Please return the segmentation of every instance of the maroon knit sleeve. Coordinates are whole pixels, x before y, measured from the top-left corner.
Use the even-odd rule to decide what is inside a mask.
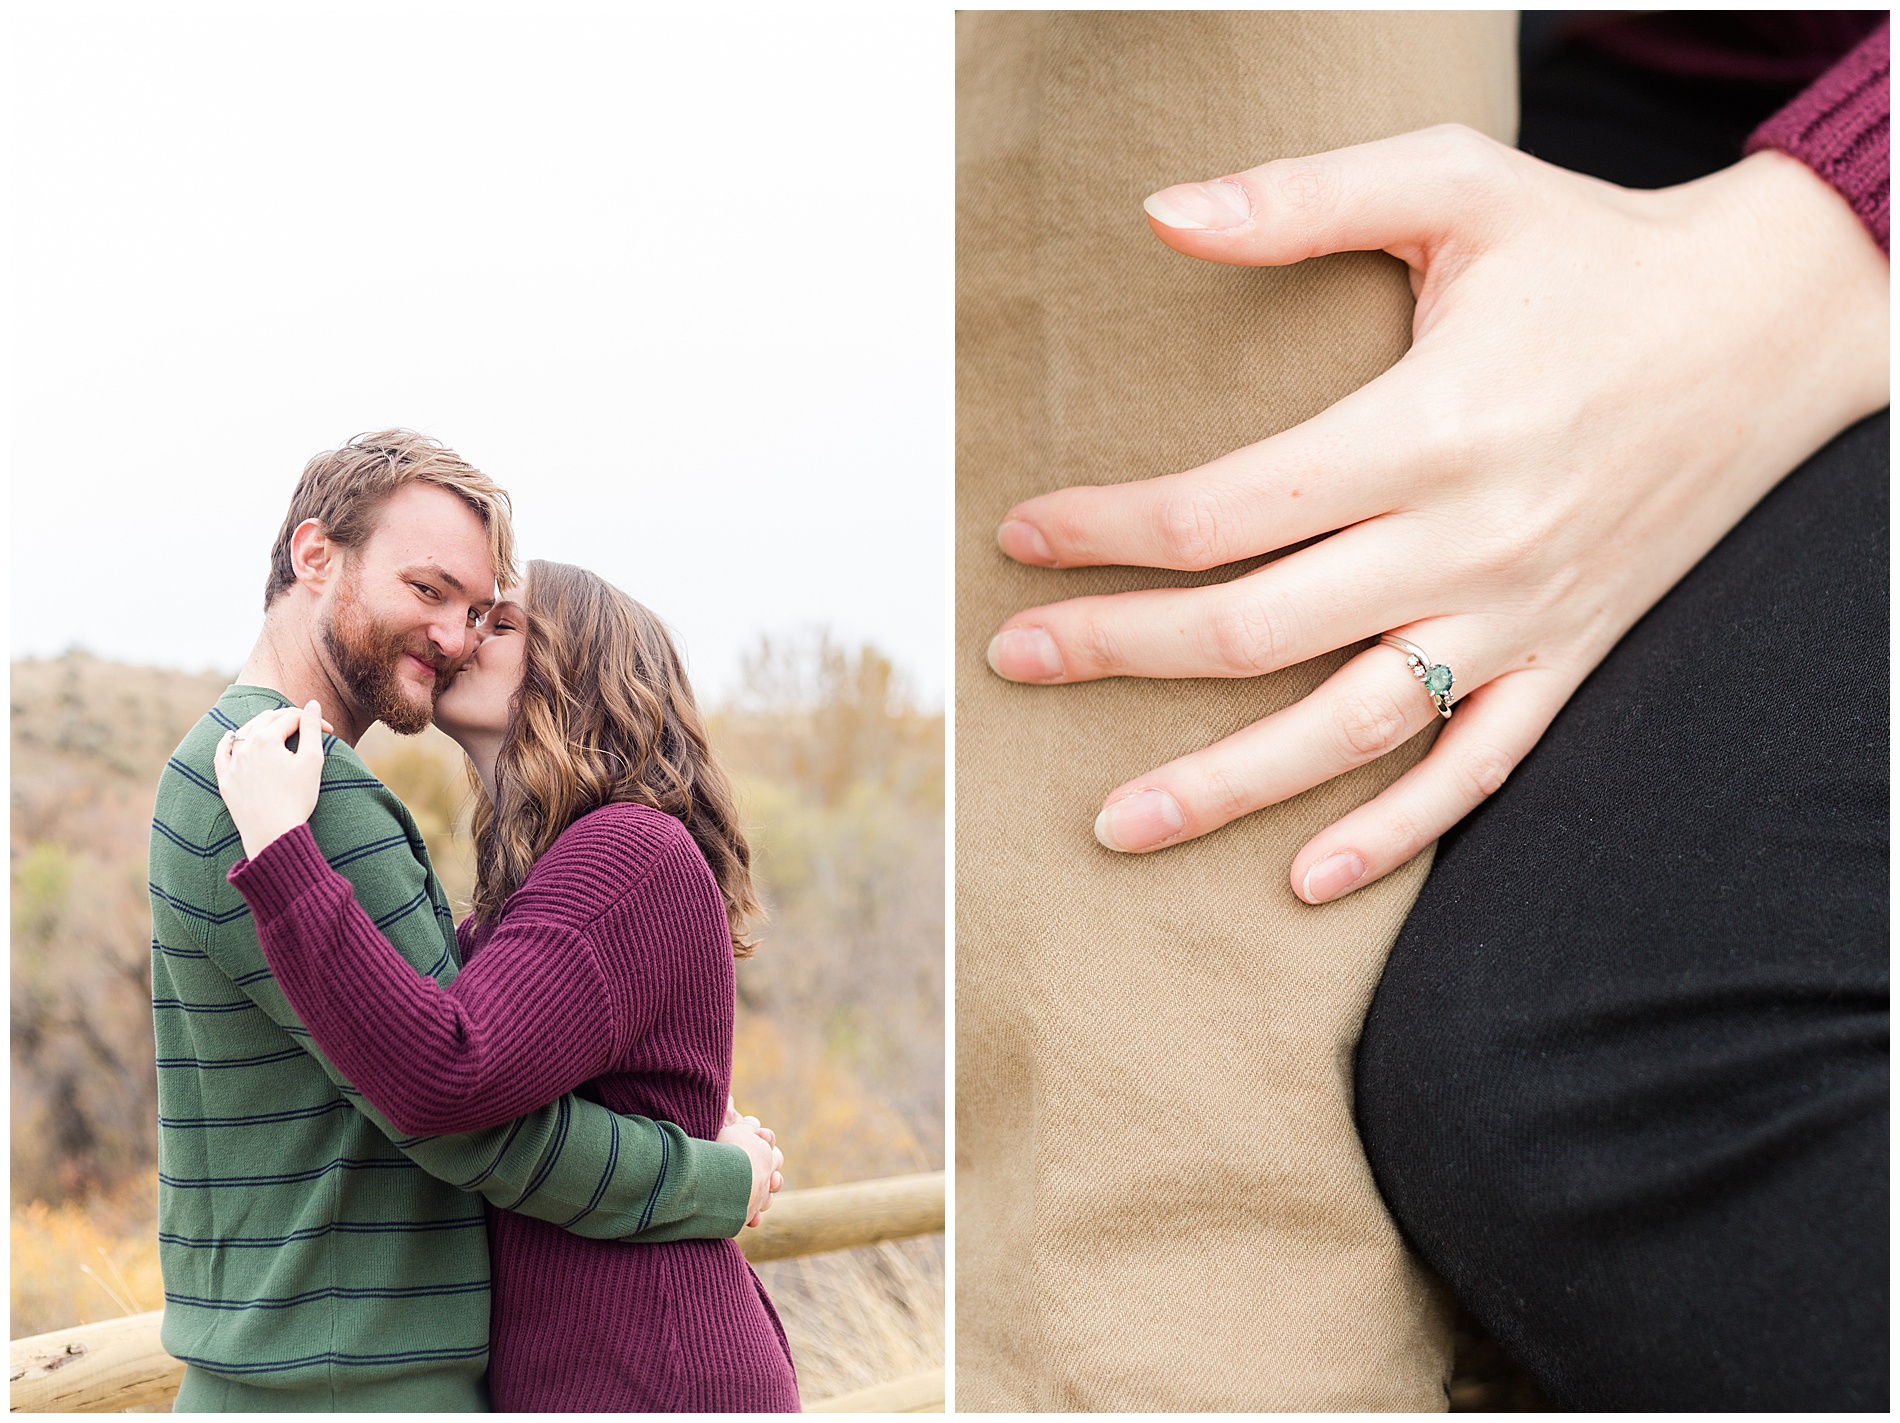
[[[1871,34],[1753,133],[1744,148],[1749,154],[1767,147],[1782,151],[1804,162],[1843,195],[1883,250],[1889,253],[1889,152],[1890,96],[1889,53],[1890,21],[1883,21]]]
[[[399,1130],[413,1134],[459,1133],[496,1125],[548,1104],[609,1068],[625,1039],[624,986],[610,992],[583,927],[548,915],[508,916],[447,990],[409,965],[354,900],[349,881],[329,866],[305,825],[271,843],[255,860],[239,860],[228,877],[252,907],[262,948],[283,992],[317,1043],[356,1088]]]

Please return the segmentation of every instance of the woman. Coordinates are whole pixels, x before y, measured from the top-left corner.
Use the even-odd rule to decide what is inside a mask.
[[[753,951],[744,926],[760,913],[730,785],[711,755],[685,672],[655,615],[588,571],[544,560],[487,615],[479,648],[438,698],[435,721],[466,750],[482,791],[475,822],[478,880],[472,913],[457,930],[465,969],[447,990],[408,967],[352,899],[348,883],[325,863],[304,823],[316,803],[322,766],[317,704],[263,714],[219,746],[218,781],[246,851],[229,876],[255,912],[260,940],[287,996],[324,1051],[399,1130],[423,1135],[478,1129],[579,1088],[617,1111],[663,1118],[704,1139],[716,1136],[728,1110],[736,959]],[[498,1410],[798,1411],[795,1371],[775,1311],[733,1240],[682,1240],[654,1245],[586,1240],[539,1221],[491,1210],[494,1306],[489,1387]]]

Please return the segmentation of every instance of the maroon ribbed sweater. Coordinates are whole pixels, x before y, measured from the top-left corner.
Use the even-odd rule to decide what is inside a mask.
[[[1885,252],[1890,252],[1890,22],[1884,22],[1750,137],[1745,152],[1769,148],[1783,151],[1807,164],[1841,193]]]
[[[713,874],[680,821],[646,807],[613,804],[584,815],[541,857],[493,927],[458,929],[465,966],[447,990],[412,970],[354,902],[348,880],[327,866],[306,825],[235,865],[229,877],[252,907],[265,954],[292,1006],[324,1052],[399,1130],[420,1135],[460,1132],[502,1123],[575,1089],[619,1112],[670,1120],[694,1137],[712,1139],[722,1126],[729,1088],[735,974],[727,918]],[[495,1408],[510,1411],[797,1411],[799,1404],[789,1348],[770,1302],[733,1239],[634,1244],[583,1239],[550,1224],[490,1208],[493,1296],[489,1385]]]

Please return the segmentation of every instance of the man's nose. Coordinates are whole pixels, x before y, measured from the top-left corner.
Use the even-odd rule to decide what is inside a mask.
[[[443,657],[451,661],[457,660],[477,644],[470,634],[475,631],[467,626],[465,613],[462,618],[453,620],[445,617],[430,624],[429,633],[430,640]]]

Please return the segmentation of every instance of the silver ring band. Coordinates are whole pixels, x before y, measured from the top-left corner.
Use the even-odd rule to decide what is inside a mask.
[[[1450,667],[1435,662],[1417,645],[1392,633],[1385,633],[1379,639],[1379,643],[1405,653],[1407,664],[1414,676],[1424,683],[1425,688],[1440,716],[1448,720],[1452,713],[1452,700],[1451,693],[1454,677]]]

